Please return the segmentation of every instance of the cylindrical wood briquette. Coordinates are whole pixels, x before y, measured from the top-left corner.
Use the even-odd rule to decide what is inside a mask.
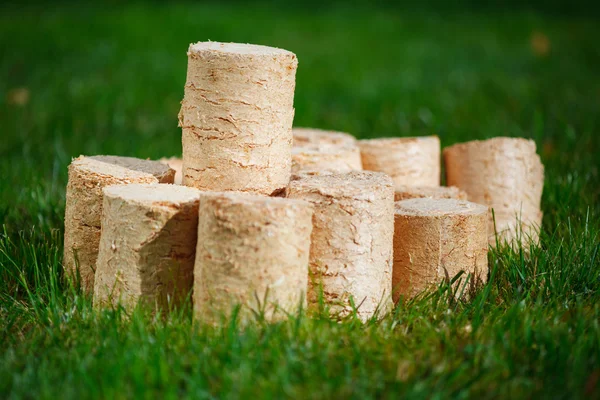
[[[270,47],[246,44],[207,42],[201,42],[190,45],[188,52],[188,66],[184,97],[179,115],[179,124],[182,128],[183,162],[183,184],[210,191],[242,191],[270,195],[284,189],[290,179],[291,169],[292,125],[294,114],[293,102],[297,61],[295,54],[285,50]]]
[[[397,302],[401,296],[411,297],[438,284],[447,278],[452,279],[462,270],[468,274],[470,282],[479,283],[487,281],[488,270],[487,253],[488,248],[487,235],[487,207],[463,200],[447,199],[417,198],[395,202],[395,217],[393,279],[394,301]],[[466,276],[461,282],[466,283]],[[468,289],[463,286],[460,290]]]
[[[364,320],[372,317],[377,310],[382,314],[386,313],[391,305],[392,252],[393,230],[393,185],[390,177],[382,173],[366,171],[357,171],[344,174],[300,174],[291,181],[286,193],[289,198],[307,200],[315,205],[315,213],[313,219],[313,232],[311,237],[310,268],[312,279],[309,283],[308,301],[314,305],[318,302],[319,293],[322,288],[325,301],[331,305],[334,313],[349,314],[352,310],[350,300],[352,296],[359,317]]]
[[[540,210],[544,179],[544,168],[536,151],[535,141],[519,138],[497,137],[489,140],[465,142],[445,148],[443,153],[444,157],[447,183],[458,187],[466,192],[470,201],[483,204],[493,209],[495,217],[495,228],[501,241],[505,240],[514,245],[520,242],[525,243],[531,239],[537,243],[537,231],[541,222],[542,214]],[[490,244],[495,244],[494,222],[490,211],[489,218]]]
[[[96,268],[94,291],[94,306],[121,305],[130,310],[140,302],[158,309],[167,309],[181,304],[192,291],[195,250],[197,241],[198,209],[200,191],[193,188],[163,184],[130,184],[110,186],[104,189],[102,229]]]
[[[174,168],[164,167],[164,164],[151,160],[120,156],[104,155],[97,156],[90,156],[85,157],[96,161],[110,164],[126,168],[130,170],[151,174],[158,180],[158,183],[173,183],[174,181],[176,172]]]
[[[239,316],[244,322],[252,318],[253,313],[262,313],[267,320],[286,318],[286,313],[295,313],[300,307],[305,305],[308,276],[308,265],[313,209],[311,204],[303,201],[269,197],[237,192],[205,192],[201,197],[199,209],[198,237],[194,275],[194,308],[196,318],[211,323],[217,322],[220,318],[229,316],[234,307],[241,306]]]
[[[359,170],[363,170],[359,148],[355,145],[326,145],[328,144],[314,145],[306,144],[304,145],[292,148],[292,173],[306,172],[311,171],[329,171],[342,173]]]
[[[293,137],[293,147],[301,147],[307,145],[356,145],[356,138],[351,134],[342,132],[309,128],[302,128],[296,127],[292,129]]]
[[[425,137],[411,137],[367,139],[358,141],[361,153],[363,169],[367,170],[383,172],[391,176],[396,185],[425,186],[440,186],[440,142],[438,136],[427,136]]]

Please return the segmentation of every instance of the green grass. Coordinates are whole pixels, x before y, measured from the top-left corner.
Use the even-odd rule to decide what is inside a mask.
[[[498,8],[461,11],[460,7],[380,8],[355,7],[283,8],[271,3],[252,7],[242,2],[230,4],[106,7],[59,6],[0,9],[0,340],[0,398],[244,397],[347,398],[402,397],[413,398],[600,398],[600,124],[599,24],[584,14],[564,16]],[[382,321],[362,324],[351,318],[338,323],[319,316],[309,318],[302,314],[271,326],[260,321],[243,329],[231,323],[215,328],[193,323],[189,309],[156,318],[141,309],[127,317],[120,311],[94,311],[89,298],[63,279],[61,263],[66,168],[71,158],[80,154],[114,154],[153,158],[181,154],[177,115],[185,78],[187,44],[208,39],[266,44],[290,49],[299,56],[296,98],[296,125],[346,130],[361,137],[438,134],[444,144],[503,135],[534,138],[546,167],[541,245],[526,252],[501,249],[490,252],[491,279],[470,302],[451,302],[444,287],[400,307]],[[545,55],[536,54],[529,43],[534,32],[547,36],[551,50]],[[25,105],[13,105],[13,88],[28,89],[29,99]]]

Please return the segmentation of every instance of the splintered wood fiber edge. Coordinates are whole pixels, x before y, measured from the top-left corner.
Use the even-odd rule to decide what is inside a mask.
[[[544,181],[544,168],[536,151],[535,141],[519,138],[499,137],[482,141],[472,141],[458,144],[445,148],[443,153],[445,164],[447,183],[458,187],[466,192],[470,201],[486,205],[494,210],[497,231],[501,241],[505,240],[513,244],[519,241],[526,242],[530,239],[537,243],[537,236],[542,217],[540,208]],[[489,211],[490,243],[495,244],[494,222]]]
[[[164,165],[168,165],[172,169],[175,171],[173,183],[177,185],[182,185],[182,176],[183,162],[181,158],[175,157],[168,158],[162,158],[157,160]]]
[[[189,295],[192,288],[195,251],[197,240],[198,208],[200,193],[197,189],[165,184],[131,184],[110,186],[104,189],[102,229],[96,268],[94,291],[94,306],[101,306],[122,304],[129,311],[140,302],[163,309],[179,305]]]
[[[293,102],[295,86],[295,77],[298,61],[296,55],[288,51],[270,47],[246,44],[207,42],[200,42],[189,46],[187,77],[181,109],[179,115],[179,124],[182,128],[183,162],[183,184],[210,191],[243,191],[269,195],[284,189],[289,180],[291,172],[292,125],[294,114]]]
[[[313,203],[315,207],[309,264],[312,277],[309,287],[308,299],[310,304],[316,304],[321,290],[327,303],[332,306],[332,312],[346,314],[351,312],[350,296],[358,308],[358,314],[361,319],[365,320],[374,315],[377,307],[382,315],[389,310],[391,305],[392,252],[393,230],[393,202],[394,194],[392,181],[390,177],[382,173],[366,171],[357,171],[344,174],[301,174],[291,181],[286,193],[289,198],[300,199]]]
[[[383,172],[391,176],[396,185],[429,186],[440,186],[440,142],[437,136],[421,137],[385,138],[358,140],[358,144],[361,152],[363,169],[368,170]]]
[[[293,147],[301,147],[307,145],[356,145],[356,138],[352,135],[348,133],[333,131],[310,128],[297,128],[292,128],[293,138]]]
[[[194,275],[194,307],[196,319],[213,323],[229,315],[236,305],[241,305],[240,318],[244,321],[251,320],[254,312],[263,312],[267,320],[285,319],[287,313],[296,313],[300,306],[305,307],[308,276],[308,264],[312,226],[313,206],[307,202],[282,198],[273,198],[241,192],[206,192],[201,196],[199,211],[198,237]]]
[[[359,148],[354,144],[348,145],[306,144],[300,147],[292,147],[292,174],[307,171],[329,171],[343,173],[353,171],[362,170],[362,164]]]
[[[393,273],[394,302],[397,302],[401,296],[411,297],[438,284],[447,278],[453,279],[461,270],[470,275],[470,280],[475,284],[487,281],[488,270],[487,257],[488,244],[487,237],[487,207],[463,200],[447,199],[417,198],[395,202],[394,254]],[[467,275],[461,279],[464,286]]]
[[[109,156],[80,156],[72,161],[68,168],[68,181],[66,192],[64,247],[63,265],[69,275],[76,277],[78,269],[83,289],[88,292],[92,292],[94,285],[94,272],[100,238],[100,233],[103,195],[102,188],[113,184],[173,182],[174,171],[168,167],[155,161],[144,160],[127,157]]]
[[[405,200],[415,198],[426,198],[441,199],[445,198],[450,199],[454,199],[467,200],[467,194],[463,191],[454,186],[446,187],[445,186],[431,187],[419,186],[395,185],[395,201]]]

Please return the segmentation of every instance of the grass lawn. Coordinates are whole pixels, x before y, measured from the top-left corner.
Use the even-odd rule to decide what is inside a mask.
[[[3,6],[0,15],[0,398],[173,398],[184,396],[199,398],[373,398],[402,396],[408,398],[600,398],[600,46],[600,24],[591,17],[495,8],[472,10],[426,8],[307,7],[251,6],[242,3],[109,6]],[[121,311],[93,311],[90,298],[64,280],[61,267],[64,206],[67,166],[72,158],[81,154],[111,154],[153,158],[181,154],[181,133],[176,118],[183,92],[189,42],[208,40],[266,44],[292,50],[299,56],[296,97],[296,125],[345,130],[360,137],[439,134],[443,145],[501,135],[534,138],[546,168],[541,245],[526,252],[498,249],[490,252],[491,280],[470,302],[452,302],[444,288],[401,306],[381,322],[362,324],[351,318],[340,323],[302,314],[271,326],[260,322],[242,329],[231,323],[214,329],[192,322],[189,308],[162,318],[140,310],[126,318]]]

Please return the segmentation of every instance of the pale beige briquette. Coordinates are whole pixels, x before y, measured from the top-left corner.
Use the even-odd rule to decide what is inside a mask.
[[[294,114],[293,103],[297,62],[295,54],[285,50],[263,46],[231,43],[202,42],[190,45],[188,52],[188,66],[184,97],[179,115],[179,125],[182,129],[183,161],[183,184],[210,191],[236,191],[253,192],[269,195],[283,190],[289,181],[291,170],[292,125]]]
[[[182,176],[183,162],[181,158],[175,157],[171,157],[169,158],[162,158],[157,161],[161,162],[161,163],[168,166],[175,171],[174,179],[173,183],[177,185],[182,185]]]
[[[103,188],[110,185],[132,183],[172,183],[175,172],[167,166],[158,162],[127,157],[109,156],[82,156],[72,161],[68,169],[68,182],[66,190],[64,249],[63,265],[68,275],[75,277],[79,271],[82,286],[85,292],[92,292],[94,285],[94,273],[100,238],[101,217],[102,211]]]
[[[312,176],[313,176],[335,175],[339,173],[329,170],[320,170],[316,171],[302,171],[294,173],[292,175],[290,179],[290,182]],[[289,189],[283,193],[282,197],[287,197],[287,192]]]
[[[495,212],[496,230],[501,241],[505,240],[514,245],[520,243],[527,244],[530,238],[535,244],[538,238],[538,231],[542,220],[541,201],[544,179],[544,168],[536,151],[535,141],[518,138],[499,137],[482,141],[473,141],[457,144],[444,149],[444,155],[447,183],[458,187],[466,192],[470,201],[486,205]],[[492,245],[496,243],[493,221],[491,211],[489,215],[490,235],[489,240]]]
[[[452,186],[448,187],[442,186],[433,187],[421,186],[395,185],[395,201],[405,200],[415,198],[454,199],[467,200],[467,195],[464,191]]]
[[[353,171],[362,170],[362,163],[359,148],[354,144],[348,145],[307,144],[292,148],[292,173],[316,171],[329,171],[343,173]]]
[[[101,238],[96,266],[94,293],[94,306],[121,305],[130,310],[140,303],[159,309],[166,310],[179,305],[191,294],[198,221],[198,208],[200,193],[197,189],[187,187],[164,184],[130,184],[108,186],[104,190]]]
[[[361,152],[363,169],[368,170],[383,172],[391,176],[396,185],[425,186],[440,186],[440,142],[437,136],[421,137],[385,138],[358,140],[358,144]]]
[[[159,183],[173,183],[174,181],[176,172],[174,168],[166,167],[155,161],[151,160],[120,156],[101,155],[99,156],[90,156],[86,157],[102,162],[119,166],[132,170],[150,174],[156,177]]]
[[[350,296],[358,308],[358,315],[363,321],[373,316],[378,307],[381,314],[385,314],[391,307],[392,247],[394,225],[393,220],[393,202],[394,194],[392,181],[390,177],[382,173],[366,171],[357,171],[344,174],[306,174],[297,176],[290,184],[286,192],[288,197],[309,201],[315,205],[315,213],[313,219],[313,232],[311,237],[310,268],[312,278],[309,284],[308,301],[313,305],[317,304],[321,288],[325,301],[331,305],[334,313],[349,314],[352,310]]]
[[[297,127],[292,129],[293,137],[293,147],[299,147],[307,145],[356,145],[356,138],[351,134],[342,132],[309,128],[301,128]]]
[[[456,294],[467,293],[471,284],[476,285],[487,281],[488,270],[487,253],[488,248],[487,233],[487,210],[485,206],[463,200],[447,199],[417,198],[395,202],[394,262],[393,267],[393,279],[394,301],[397,302],[401,296],[411,297],[440,283],[447,278],[452,279],[461,271],[467,273],[455,285]]]
[[[194,275],[194,308],[196,318],[213,324],[226,316],[237,306],[241,306],[239,317],[244,322],[252,320],[254,313],[263,313],[267,321],[285,318],[287,313],[295,313],[305,305],[308,276],[308,264],[312,226],[313,205],[306,202],[282,198],[273,198],[241,192],[205,192],[201,197],[199,211],[198,237]]]

